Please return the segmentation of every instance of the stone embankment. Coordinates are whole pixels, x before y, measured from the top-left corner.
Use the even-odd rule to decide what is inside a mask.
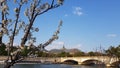
[[[18,64],[26,64],[37,63],[50,64],[55,64],[60,63],[60,59],[59,58],[55,58],[54,59],[52,58],[37,57],[34,58],[30,57],[32,58],[28,57],[26,58],[25,58],[21,61],[18,62]],[[0,64],[4,64],[4,61],[9,57],[5,56],[0,56]]]
[[[0,56],[0,64],[3,64],[4,62],[7,58],[7,56]]]

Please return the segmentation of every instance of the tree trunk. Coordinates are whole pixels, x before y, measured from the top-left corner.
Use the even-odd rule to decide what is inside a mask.
[[[9,63],[5,63],[7,64],[3,67],[6,68],[10,68],[11,66],[11,64]]]
[[[0,38],[0,44],[2,44],[2,35]]]
[[[4,12],[2,11],[1,15],[2,13],[2,22],[4,20]],[[0,44],[2,44],[2,35],[0,38]],[[4,28],[4,24],[2,23],[2,28]],[[1,33],[3,33],[3,30],[1,30]]]

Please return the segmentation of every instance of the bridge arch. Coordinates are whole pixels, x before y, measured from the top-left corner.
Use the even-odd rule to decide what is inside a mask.
[[[81,64],[86,65],[105,65],[105,63],[99,60],[93,59],[89,59],[82,61]]]
[[[120,61],[115,61],[117,62],[113,62],[109,65],[114,66],[120,66]]]
[[[78,61],[74,60],[69,60],[71,59],[63,61],[63,63],[68,64],[78,64]]]

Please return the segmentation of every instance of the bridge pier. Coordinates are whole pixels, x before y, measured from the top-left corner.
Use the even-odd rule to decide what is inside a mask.
[[[78,62],[78,65],[81,65],[82,63],[83,62]]]
[[[110,64],[106,64],[107,67],[110,67],[112,65]]]
[[[106,64],[107,67],[114,67],[115,65],[110,64]]]

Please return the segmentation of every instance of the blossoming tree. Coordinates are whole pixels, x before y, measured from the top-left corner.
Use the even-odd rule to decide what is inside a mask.
[[[62,5],[64,1],[65,0],[51,0],[49,1],[45,0],[47,1],[41,0],[0,0],[0,14],[1,12],[0,16],[1,20],[0,23],[0,43],[1,45],[3,40],[4,35],[8,35],[7,36],[9,40],[8,44],[6,46],[7,48],[6,49],[8,52],[9,57],[8,58],[5,62],[6,63],[4,68],[9,68],[14,64],[20,60],[22,60],[21,55],[20,55],[22,48],[23,50],[26,44],[26,42],[30,41],[34,41],[31,44],[35,41],[36,41],[35,39],[37,38],[33,37],[32,32],[38,32],[39,30],[39,28],[37,28],[33,27],[33,23],[34,24],[36,19],[38,16],[43,14],[50,10],[58,7]],[[44,50],[44,48],[55,40],[58,39],[58,35],[60,30],[61,24],[62,26],[62,21],[60,21],[60,23],[57,29],[53,35],[48,41],[44,43],[39,45],[38,47],[34,46],[35,49]],[[21,43],[19,44],[20,48],[19,46],[14,52],[13,48],[14,38],[21,32],[23,31],[23,36],[21,38]],[[27,21],[21,19],[22,16],[25,16],[27,19]],[[12,3],[15,2],[13,3],[17,5],[15,6],[10,6],[11,2]],[[11,19],[11,15],[15,15],[15,17],[12,17]],[[33,46],[31,47],[31,46],[27,49],[32,48]],[[28,7],[24,6],[26,5],[30,7]],[[24,14],[21,13],[24,12]]]

